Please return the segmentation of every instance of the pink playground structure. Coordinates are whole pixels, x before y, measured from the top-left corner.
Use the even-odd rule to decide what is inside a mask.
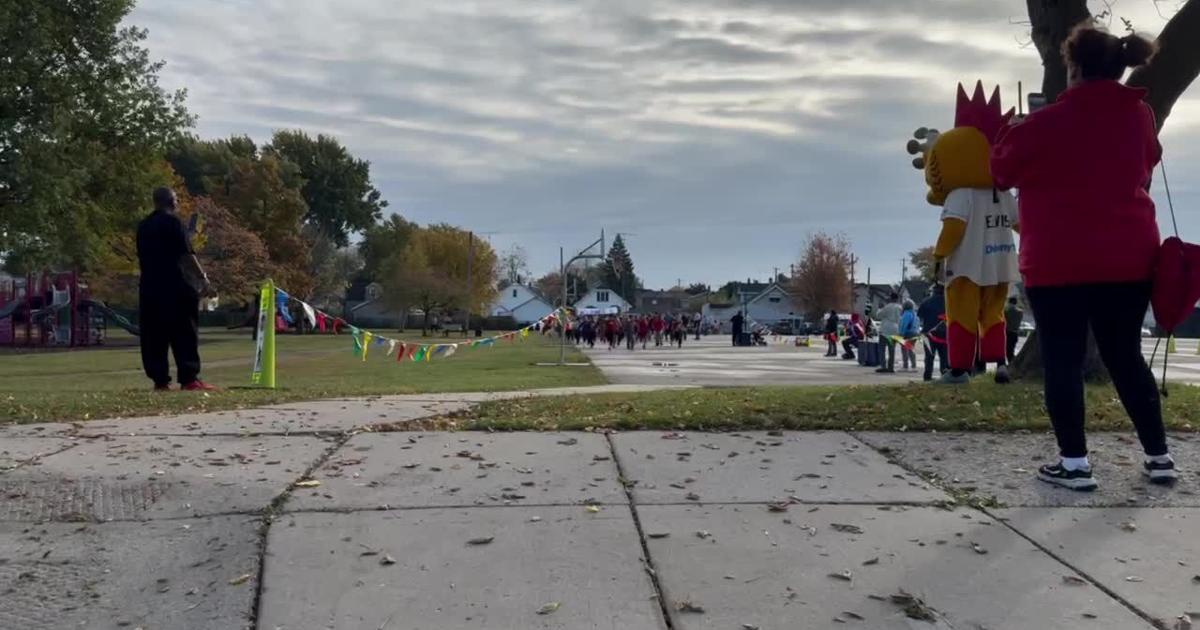
[[[92,300],[86,283],[74,272],[31,274],[24,278],[0,279],[0,346],[23,347],[82,347],[103,344],[109,319],[136,335],[137,328],[101,302]]]

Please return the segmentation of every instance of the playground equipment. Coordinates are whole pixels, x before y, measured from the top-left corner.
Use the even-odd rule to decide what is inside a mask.
[[[99,301],[91,299],[87,284],[74,272],[31,274],[24,278],[13,278],[0,281],[0,346],[31,347],[80,347],[103,344],[107,331],[107,324],[110,319],[122,328],[137,336],[137,327]]]

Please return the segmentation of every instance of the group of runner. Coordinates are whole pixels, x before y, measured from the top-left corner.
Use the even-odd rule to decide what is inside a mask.
[[[623,346],[629,350],[634,350],[640,345],[642,349],[647,349],[651,343],[656,347],[667,345],[682,348],[684,340],[690,333],[698,340],[703,331],[703,319],[698,313],[690,316],[683,314],[629,314],[624,315],[588,316],[568,326],[567,335],[574,343],[594,348],[598,344],[606,344],[611,351]]]

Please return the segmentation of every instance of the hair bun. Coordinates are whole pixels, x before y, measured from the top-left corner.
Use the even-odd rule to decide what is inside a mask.
[[[1121,59],[1125,66],[1130,67],[1136,67],[1146,65],[1156,52],[1156,47],[1154,43],[1147,39],[1136,34],[1132,33],[1120,38],[1120,49]]]

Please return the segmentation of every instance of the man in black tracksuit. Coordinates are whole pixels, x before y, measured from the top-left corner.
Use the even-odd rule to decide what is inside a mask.
[[[169,390],[171,380],[168,359],[168,349],[173,353],[181,390],[209,390],[215,389],[199,380],[200,362],[198,351],[198,315],[200,294],[211,293],[211,285],[192,252],[186,230],[176,214],[176,195],[170,188],[158,188],[153,195],[155,210],[139,224],[137,232],[137,249],[141,273],[139,287],[139,320],[142,363],[146,374],[154,383],[155,390]]]
[[[945,304],[944,287],[939,283],[935,283],[931,289],[930,296],[918,307],[918,317],[921,321],[922,331],[927,340],[923,378],[926,382],[932,380],[934,359],[935,353],[939,364],[939,373],[944,372],[948,367],[948,351],[946,341],[947,331],[945,317]]]

